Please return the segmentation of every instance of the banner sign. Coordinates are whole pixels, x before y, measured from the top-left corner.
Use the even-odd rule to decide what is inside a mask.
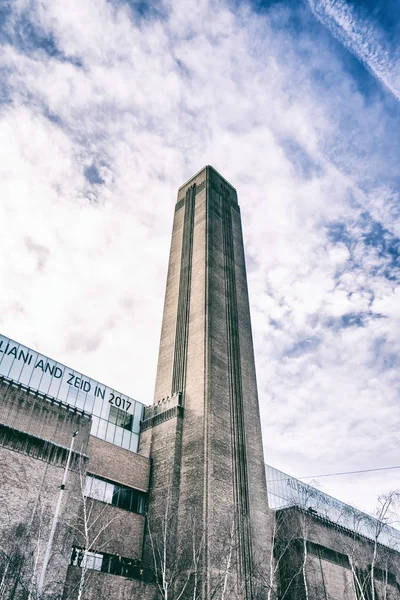
[[[111,405],[134,416],[139,423],[142,416],[143,405],[129,397],[57,362],[1,335],[0,336],[0,374],[6,377],[56,399],[96,415],[104,419],[108,419]]]

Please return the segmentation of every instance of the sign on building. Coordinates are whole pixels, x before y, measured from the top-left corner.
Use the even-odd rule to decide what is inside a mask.
[[[24,346],[0,334],[0,375],[65,403],[83,410],[92,415],[92,434],[130,450],[137,451],[138,441],[144,406],[143,404],[121,393]]]

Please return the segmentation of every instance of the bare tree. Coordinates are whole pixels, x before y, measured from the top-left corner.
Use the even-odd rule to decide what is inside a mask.
[[[351,574],[351,579],[348,584],[350,594],[360,600],[378,600],[377,589],[380,588],[382,593],[378,599],[382,600],[381,595],[388,600],[389,580],[393,578],[389,570],[389,566],[393,557],[393,550],[395,546],[395,537],[400,542],[400,537],[395,536],[395,532],[389,525],[396,517],[394,510],[399,504],[400,492],[392,492],[378,499],[378,507],[374,518],[345,505],[342,512],[338,515],[335,525],[335,547],[346,556]]]
[[[161,516],[147,515],[146,522],[147,532],[151,554],[151,559],[146,565],[147,569],[153,574],[159,597],[163,600],[180,600],[189,589],[192,600],[199,598],[201,591],[201,583],[200,570],[204,541],[204,535],[201,524],[194,511],[190,516],[187,529],[186,543],[177,548],[176,541],[176,512],[172,507],[173,502],[171,486],[168,486],[164,507]]]
[[[12,598],[28,598],[29,590],[32,574],[32,561],[33,553],[31,547],[31,539],[28,533],[27,524],[20,523],[11,527],[6,531],[3,530],[1,543],[0,556],[0,600]]]
[[[42,550],[42,515],[41,511],[27,522],[22,521],[3,529],[0,544],[0,600],[34,600],[38,597],[37,582],[37,574],[40,554]],[[54,590],[54,586],[42,596],[43,600],[56,600],[60,599],[60,594]],[[53,576],[53,584],[61,588],[62,583]]]
[[[376,513],[376,518],[373,523],[374,527],[373,536],[373,553],[370,572],[371,586],[371,592],[372,600],[376,600],[375,580],[375,576],[378,559],[378,554],[379,546],[384,540],[382,539],[385,534],[390,535],[389,525],[398,518],[394,510],[399,507],[400,501],[400,491],[393,491],[387,494],[381,495],[378,499],[378,505]]]
[[[306,600],[316,600],[321,595],[316,582],[318,578],[310,576],[315,568],[314,561],[309,555],[310,538],[313,531],[316,516],[322,508],[323,498],[315,488],[308,484],[303,484],[300,489],[295,490],[288,501],[289,507],[278,512],[277,519],[280,530],[277,534],[280,539],[275,552],[275,559],[276,565],[274,579],[281,568],[282,563],[287,570],[287,564],[292,565],[288,575],[284,579],[284,585],[282,590],[282,577],[280,583],[281,591],[280,596],[281,600],[288,598],[299,598]],[[310,590],[309,579],[312,579],[314,583],[312,597]],[[283,540],[281,532],[285,532]]]
[[[202,517],[193,505],[188,511],[185,530],[180,532],[179,544],[177,541],[177,510],[175,505],[172,485],[169,485],[163,494],[164,504],[158,514],[154,511],[147,515],[146,523],[149,552],[146,562],[147,569],[153,576],[153,580],[157,587],[158,597],[162,600],[178,600],[185,599],[197,600],[203,596],[206,585],[204,578],[205,563],[205,537]],[[219,523],[218,538],[214,539],[213,553],[218,556],[219,565],[208,573],[207,600],[239,600],[243,598],[245,582],[238,583],[237,572],[239,555],[238,548],[238,519],[235,512],[231,515],[227,515],[224,523]]]
[[[85,591],[88,585],[89,579],[89,572],[92,566],[91,561],[92,555],[96,552],[101,552],[111,540],[111,535],[104,535],[110,528],[113,523],[118,520],[118,514],[110,518],[107,513],[109,508],[108,504],[102,503],[95,499],[88,496],[88,482],[85,463],[82,459],[79,463],[79,484],[80,506],[76,523],[71,525],[75,539],[73,551],[71,558],[71,564],[75,564],[81,568],[78,587],[74,594],[76,593],[76,600],[82,600]]]
[[[253,591],[255,600],[286,600],[294,594],[294,589],[299,587],[298,580],[302,573],[302,563],[297,560],[303,548],[299,548],[299,530],[292,513],[297,508],[293,507],[272,512],[272,525],[270,543],[271,550],[260,556],[255,557],[255,562],[253,576]],[[290,573],[284,568],[288,563],[293,567]]]

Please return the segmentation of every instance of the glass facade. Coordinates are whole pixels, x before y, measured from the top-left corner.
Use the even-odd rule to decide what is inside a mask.
[[[388,525],[384,525],[374,518],[338,500],[327,494],[268,465],[265,465],[269,507],[274,510],[296,506],[310,511],[334,523],[368,538],[394,549],[400,550],[400,531]]]
[[[121,576],[140,579],[143,574],[143,570],[140,561],[132,558],[127,558],[102,552],[86,551],[82,548],[77,547],[73,547],[70,560],[70,565],[82,568],[90,569]]]
[[[127,487],[92,475],[87,475],[85,485],[85,494],[86,496],[118,507],[134,513],[143,514],[145,509],[145,502],[146,494],[142,491]]]
[[[10,339],[0,335],[0,375],[6,378],[64,403],[78,408],[92,415],[92,427],[91,434],[130,451],[137,452],[139,440],[140,424],[143,417],[144,405],[141,403],[78,372],[73,370]]]

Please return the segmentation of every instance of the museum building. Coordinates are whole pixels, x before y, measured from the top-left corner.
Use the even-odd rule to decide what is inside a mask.
[[[264,463],[240,211],[236,190],[209,165],[179,188],[175,209],[154,400],[150,407],[4,336],[0,336],[0,458],[1,472],[0,505],[0,598],[35,600],[149,599],[337,600],[400,599],[400,532],[283,473]]]

